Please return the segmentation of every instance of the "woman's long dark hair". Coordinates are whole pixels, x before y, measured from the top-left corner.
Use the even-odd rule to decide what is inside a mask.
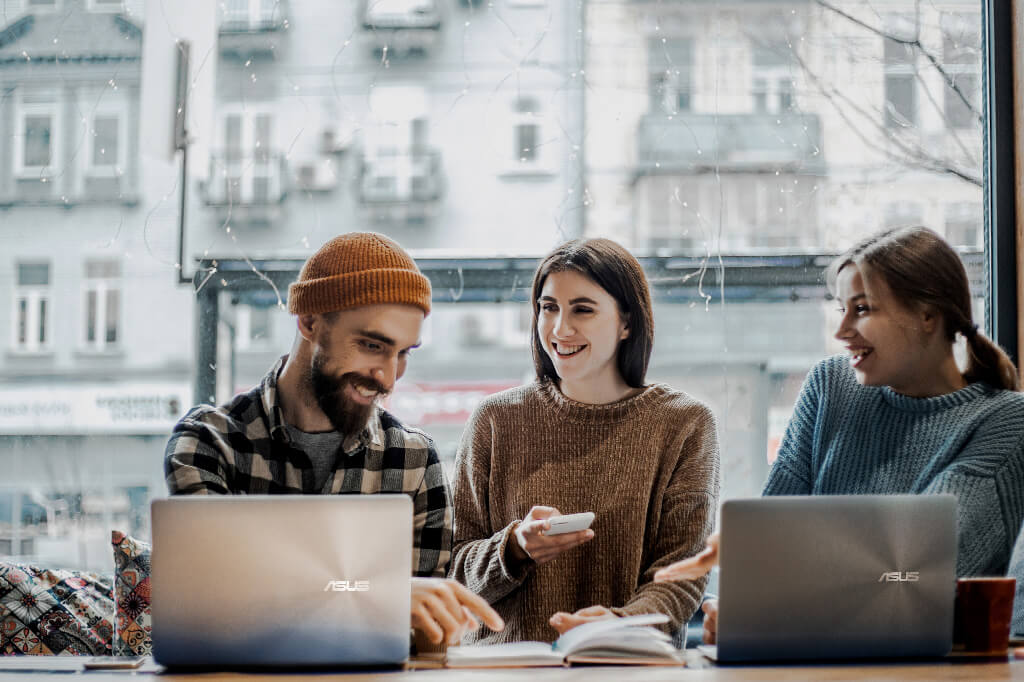
[[[997,388],[1019,391],[1020,385],[1017,369],[1006,353],[982,333],[973,321],[969,283],[963,263],[953,248],[938,234],[924,227],[906,227],[884,231],[864,240],[833,261],[827,271],[828,286],[834,293],[836,276],[847,265],[856,265],[867,284],[874,277],[881,277],[904,306],[912,307],[916,304],[933,308],[943,320],[946,335],[951,344],[959,331],[967,340],[967,367],[962,376],[969,382],[983,381]]]
[[[626,384],[635,388],[644,386],[645,376],[653,346],[653,315],[649,287],[641,265],[624,247],[611,240],[600,238],[572,240],[563,244],[545,257],[535,272],[532,285],[532,352],[537,379],[558,381],[559,377],[538,336],[539,300],[547,277],[554,272],[576,271],[592,280],[615,299],[629,330],[629,335],[619,343],[617,351],[617,367]]]

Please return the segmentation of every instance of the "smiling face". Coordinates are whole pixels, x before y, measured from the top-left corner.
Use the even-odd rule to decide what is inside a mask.
[[[896,300],[887,284],[879,277],[872,279],[870,293],[866,289],[863,275],[856,265],[850,264],[841,269],[836,278],[836,294],[843,316],[834,337],[843,342],[848,352],[859,383],[869,386],[889,386],[895,391],[908,395],[915,395],[920,392],[919,388],[932,382],[937,369],[927,348],[929,316],[903,306]]]
[[[569,393],[566,387],[587,386],[602,392],[623,383],[617,364],[617,353],[620,342],[628,336],[629,332],[615,299],[593,280],[573,269],[552,273],[545,279],[538,302],[537,334],[541,346],[551,361],[560,380],[563,392]]]
[[[424,314],[417,306],[383,304],[357,308],[326,316],[311,316],[310,342],[312,346],[308,385],[314,399],[336,430],[348,436],[364,429],[373,412],[374,404],[392,391],[397,380],[404,374],[411,350],[418,346]]]

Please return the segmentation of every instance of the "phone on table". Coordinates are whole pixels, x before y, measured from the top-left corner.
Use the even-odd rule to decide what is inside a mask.
[[[590,528],[595,516],[593,512],[583,512],[574,514],[562,515],[549,518],[550,529],[545,532],[545,535],[556,535],[580,531]]]
[[[83,665],[85,670],[112,670],[135,669],[140,667],[147,658],[143,656],[94,656],[84,661]]]

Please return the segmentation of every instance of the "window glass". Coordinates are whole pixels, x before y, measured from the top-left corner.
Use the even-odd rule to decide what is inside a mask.
[[[148,535],[148,502],[164,494],[163,447],[175,422],[195,403],[225,401],[256,384],[293,343],[296,322],[287,312],[287,288],[306,258],[339,232],[371,229],[392,237],[414,254],[434,284],[435,308],[387,408],[432,435],[449,474],[465,422],[482,396],[532,380],[529,285],[536,260],[565,239],[602,236],[618,240],[643,260],[654,294],[657,336],[648,379],[686,391],[714,409],[721,442],[724,497],[757,494],[775,454],[803,379],[815,362],[840,349],[831,337],[838,318],[819,276],[832,255],[883,227],[922,223],[948,237],[965,259],[979,312],[984,310],[986,278],[981,4],[968,2],[829,3],[404,0],[363,2],[24,0],[0,16],[0,200],[5,247],[0,270],[0,472],[0,553],[71,568],[107,569],[111,528]],[[173,123],[180,111],[186,129],[176,140]]]

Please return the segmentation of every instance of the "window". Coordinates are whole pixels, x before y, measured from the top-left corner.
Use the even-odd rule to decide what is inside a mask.
[[[692,38],[671,38],[653,37],[648,39],[648,58],[650,111],[670,114],[692,111],[692,84],[694,65],[694,46]]]
[[[59,10],[61,7],[61,0],[26,0],[25,5],[27,10],[33,13],[51,12]]]
[[[224,146],[222,152],[213,158],[213,181],[221,186],[214,194],[217,203],[256,205],[275,203],[282,198],[280,155],[274,149],[273,113],[248,107],[245,110],[229,113],[222,120]]]
[[[95,12],[103,12],[120,13],[125,11],[125,0],[89,0],[89,8]]]
[[[752,80],[751,91],[754,102],[754,111],[758,113],[784,113],[790,111],[795,105],[793,80],[796,76],[797,68],[791,57],[793,48],[784,37],[772,41],[756,40],[752,46]]]
[[[980,38],[977,18],[972,15],[955,15],[945,14],[940,25],[942,32],[942,59],[946,76],[943,91],[945,115],[950,126],[960,129],[967,128],[977,128],[980,124],[980,111],[979,107],[980,93]]]
[[[116,260],[87,260],[84,269],[84,310],[83,341],[85,349],[100,351],[115,349],[120,341],[119,334],[121,299],[121,263]]]
[[[27,91],[20,98],[19,135],[14,146],[15,152],[15,173],[21,176],[48,176],[55,173],[58,162],[59,137],[57,100],[55,94]]]
[[[895,18],[890,20],[893,38],[884,38],[884,111],[886,128],[914,128],[918,121],[917,84],[916,61],[917,54],[915,48],[904,41],[914,35],[916,27],[906,18]]]
[[[17,351],[36,352],[47,350],[50,345],[50,318],[52,314],[50,307],[50,264],[45,262],[19,262],[16,267],[17,279],[14,300],[13,348]]]
[[[946,205],[945,222],[945,237],[951,244],[961,247],[974,249],[981,248],[983,231],[982,208],[975,202],[952,202]]]
[[[541,104],[537,98],[523,95],[513,99],[510,118],[511,142],[508,146],[508,162],[503,172],[514,174],[519,173],[550,173],[554,155],[549,141],[544,140],[547,123],[541,109]]]
[[[162,2],[156,21],[141,22],[140,0],[19,0],[8,8],[0,72],[0,221],[6,262],[0,376],[0,463],[5,489],[37,504],[68,500],[52,524],[30,523],[10,548],[51,565],[109,570],[109,532],[117,519],[146,534],[149,500],[167,491],[155,461],[178,417],[198,401],[219,403],[254,385],[294,339],[295,323],[281,308],[299,264],[329,237],[349,229],[381,231],[413,252],[434,283],[435,306],[391,405],[410,405],[420,389],[438,409],[394,414],[431,435],[449,467],[475,394],[524,383],[531,375],[528,292],[534,258],[572,237],[611,237],[644,259],[655,300],[656,340],[648,378],[687,392],[712,407],[720,429],[724,498],[757,494],[806,373],[817,360],[840,350],[831,340],[834,320],[819,277],[827,258],[881,227],[914,223],[932,227],[964,249],[979,311],[986,309],[986,262],[1012,250],[987,251],[984,160],[1004,152],[982,136],[983,84],[990,77],[980,17],[1000,3],[734,3],[615,0],[568,2],[501,0],[326,2],[222,0],[207,12],[186,12],[193,3]],[[188,90],[189,160],[186,177],[171,149],[173,50],[154,62],[142,50],[168,38],[168,29],[192,43]]]
[[[127,123],[130,104],[120,92],[108,89],[82,89],[77,101],[88,103],[89,109],[84,114],[84,141],[78,154],[84,160],[82,172],[84,182],[82,192],[96,198],[99,193],[96,180],[103,179],[107,182],[123,177],[128,167]],[[117,179],[116,186],[121,185]]]
[[[275,339],[273,334],[274,312],[273,308],[265,306],[239,305],[236,310],[236,318],[234,334],[237,349],[243,351],[270,349]]]
[[[280,5],[280,0],[229,0],[223,5],[224,21],[233,25],[239,25],[257,28],[274,24],[276,18],[275,13],[281,12]]]

